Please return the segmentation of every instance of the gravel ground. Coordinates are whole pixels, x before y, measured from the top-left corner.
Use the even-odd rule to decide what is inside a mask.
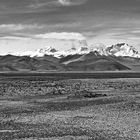
[[[140,79],[84,79],[70,80],[72,79],[64,80],[38,79],[29,79],[11,78],[10,80],[4,79],[0,80],[0,92],[1,96],[0,101],[0,139],[3,140],[71,140],[139,140],[140,138]],[[89,95],[91,96],[84,96]],[[97,95],[99,96],[92,96]]]

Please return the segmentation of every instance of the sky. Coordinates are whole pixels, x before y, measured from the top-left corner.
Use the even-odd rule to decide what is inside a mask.
[[[40,48],[45,46],[52,45],[52,42],[57,44],[61,49],[67,49],[67,46],[62,45],[55,40],[67,40],[76,39],[80,40],[85,39],[87,40],[88,44],[93,44],[102,43],[108,45],[123,42],[133,45],[140,51],[140,0],[0,0],[0,47],[1,53],[12,52],[20,52]]]

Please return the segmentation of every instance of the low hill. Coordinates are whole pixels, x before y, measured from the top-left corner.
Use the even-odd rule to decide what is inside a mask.
[[[44,70],[42,71],[49,70],[59,70],[63,69],[59,63],[59,59],[52,56],[37,57],[21,56],[5,55],[7,56],[0,56],[0,65],[2,65],[4,70],[4,66],[6,68],[11,67],[11,71],[12,69],[15,70],[13,69],[20,71],[33,71]],[[0,72],[2,69],[1,67]]]

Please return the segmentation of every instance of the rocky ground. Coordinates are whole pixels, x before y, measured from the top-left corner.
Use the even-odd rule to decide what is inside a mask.
[[[43,77],[28,77],[24,78],[16,77],[1,77],[0,80],[0,139],[3,140],[71,140],[139,140],[140,138],[140,79],[71,79],[55,79]]]

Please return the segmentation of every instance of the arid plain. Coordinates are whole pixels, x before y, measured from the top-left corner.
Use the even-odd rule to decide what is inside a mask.
[[[0,79],[0,139],[3,140],[72,140],[139,140],[140,138],[140,78],[128,78],[100,79],[87,78],[81,79],[68,78],[49,76],[1,76]]]

